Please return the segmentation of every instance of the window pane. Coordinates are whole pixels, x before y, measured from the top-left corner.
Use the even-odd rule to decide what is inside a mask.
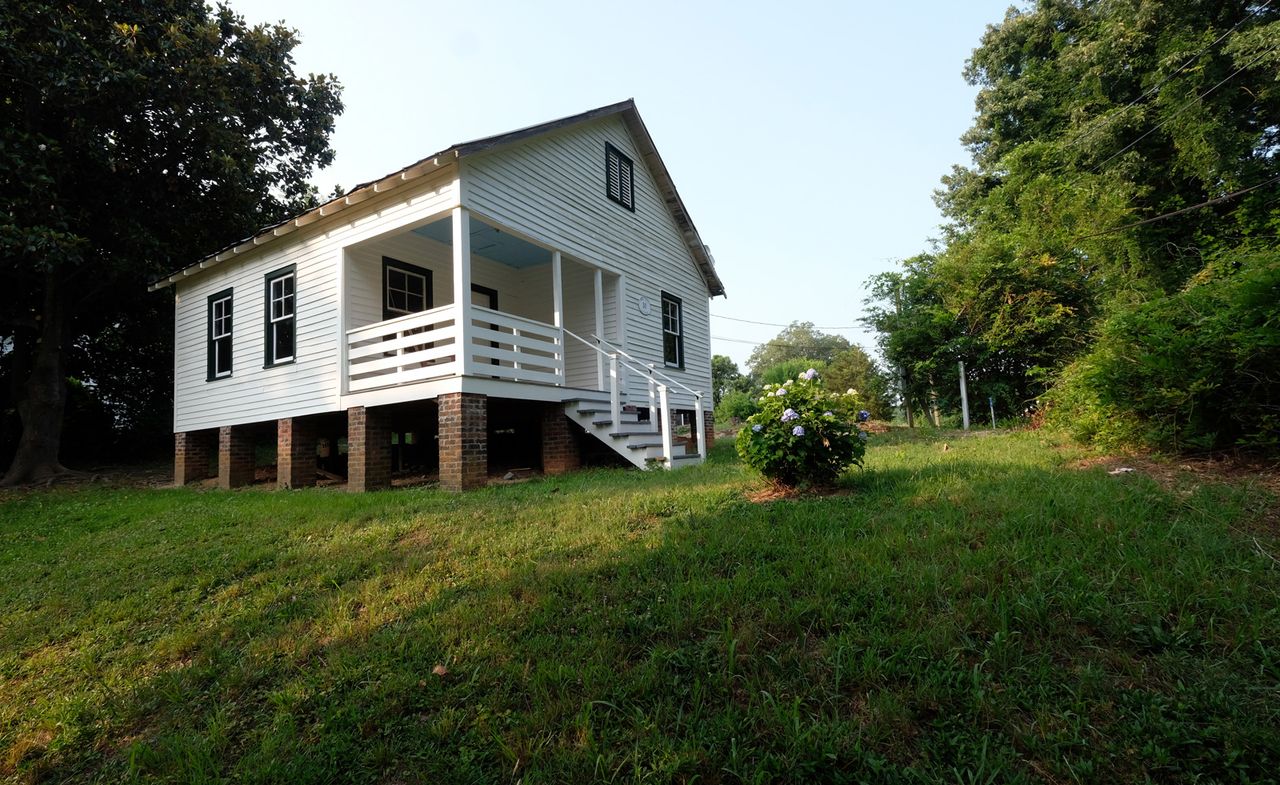
[[[387,295],[387,306],[389,310],[398,311],[407,311],[405,296],[403,292],[395,290],[388,290]]]
[[[277,322],[273,325],[274,339],[273,345],[274,351],[274,359],[278,361],[292,358],[294,350],[294,325],[292,319]]]
[[[388,268],[387,276],[387,285],[389,289],[401,290],[405,289],[405,276],[403,272],[392,268]]]
[[[424,310],[424,296],[420,293],[411,293],[406,296],[406,302],[407,310],[414,312],[416,312]]]
[[[664,363],[675,365],[679,363],[678,350],[678,337],[669,333],[664,333]]]
[[[231,371],[231,341],[229,337],[225,337],[215,342],[215,375],[222,375]]]
[[[294,299],[291,293],[283,299],[281,306],[284,317],[285,316],[291,316],[294,311]]]
[[[285,295],[291,298],[294,293],[294,278],[291,274],[283,279],[283,287]]]

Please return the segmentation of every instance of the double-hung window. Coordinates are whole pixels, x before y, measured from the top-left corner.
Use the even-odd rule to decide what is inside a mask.
[[[662,314],[663,349],[664,365],[672,367],[684,368],[683,325],[682,300],[663,291],[661,296]]]
[[[232,372],[232,333],[233,293],[231,289],[227,289],[209,296],[207,306],[208,335],[207,340],[207,377],[209,381],[230,376]]]
[[[383,319],[389,319],[408,314],[428,310],[431,306],[432,294],[431,271],[427,269],[384,256],[382,260],[384,284]]]
[[[265,348],[264,365],[268,367],[293,361],[295,357],[296,343],[296,316],[295,269],[291,266],[266,275],[265,292]]]
[[[634,212],[634,166],[632,160],[611,144],[606,143],[605,149],[606,165],[606,194],[609,199]]]

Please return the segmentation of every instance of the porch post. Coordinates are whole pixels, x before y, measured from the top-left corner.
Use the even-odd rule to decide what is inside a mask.
[[[470,224],[469,210],[460,206],[452,209],[452,251],[453,295],[455,310],[455,324],[457,328],[458,366],[460,375],[471,375],[473,363],[472,353],[471,276]]]
[[[617,279],[616,290],[615,313],[617,348],[626,352],[626,275],[619,274]],[[624,365],[620,370],[619,383],[624,391],[628,388],[629,380],[628,366]]]
[[[562,260],[560,251],[552,251],[552,287],[553,309],[553,325],[560,330],[557,365],[557,369],[562,385],[567,384],[567,341],[563,331],[564,326],[563,309]]]
[[[595,268],[594,277],[595,334],[598,339],[604,339],[603,290],[603,280],[601,268]],[[605,358],[604,353],[597,353],[598,390],[604,390],[606,377]]]
[[[348,352],[349,348],[346,332],[347,328],[346,285],[347,250],[343,247],[336,255],[337,309],[338,382],[338,396],[348,395],[350,375],[348,364]]]

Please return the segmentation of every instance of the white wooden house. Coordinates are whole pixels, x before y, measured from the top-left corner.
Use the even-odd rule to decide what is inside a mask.
[[[456,490],[484,483],[491,472],[519,466],[552,473],[575,468],[595,445],[638,466],[678,466],[703,460],[711,428],[709,299],[725,289],[632,100],[532,127],[451,147],[276,225],[153,283],[152,290],[175,286],[175,476],[179,484],[212,475],[215,451],[218,478],[226,488],[252,480],[255,449],[268,439],[277,443],[277,481],[283,488],[313,483],[318,465],[346,475],[353,491],[385,485],[396,468],[439,470],[441,486]]]

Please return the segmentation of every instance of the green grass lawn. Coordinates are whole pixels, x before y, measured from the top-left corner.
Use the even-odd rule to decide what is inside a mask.
[[[26,492],[0,501],[0,779],[83,782],[770,782],[1265,782],[1280,776],[1280,563],[1270,495],[1246,483],[1161,485],[1140,473],[1116,476],[1070,466],[1082,453],[1029,433],[966,438],[880,435],[843,495],[754,503],[746,495],[762,486],[722,442],[708,465],[673,473],[602,470],[455,495],[424,489],[374,493],[93,489]]]

